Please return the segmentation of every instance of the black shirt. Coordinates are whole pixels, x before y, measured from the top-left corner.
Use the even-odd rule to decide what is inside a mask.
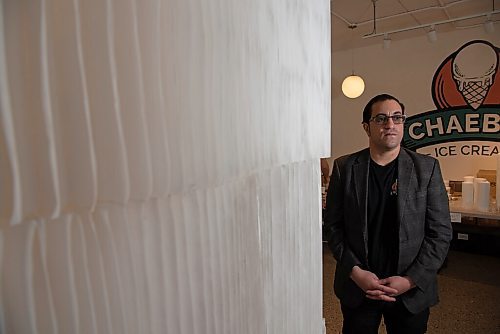
[[[371,159],[370,163],[368,193],[368,250],[369,270],[373,272],[380,278],[385,278],[391,276],[396,275],[398,258],[398,245],[397,202],[397,159],[385,166],[380,166]]]

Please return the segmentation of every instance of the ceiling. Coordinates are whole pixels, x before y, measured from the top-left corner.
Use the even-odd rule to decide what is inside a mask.
[[[332,52],[376,44],[383,45],[384,34],[389,32],[386,37],[394,41],[426,34],[433,24],[437,33],[480,26],[488,19],[488,13],[495,29],[494,34],[500,34],[500,0],[331,0]],[[376,18],[374,24],[374,13]],[[348,26],[356,27],[352,29]]]

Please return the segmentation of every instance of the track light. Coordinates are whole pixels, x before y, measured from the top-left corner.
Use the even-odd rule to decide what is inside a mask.
[[[488,14],[487,17],[486,21],[484,22],[483,27],[486,33],[491,34],[495,31],[494,24],[492,20],[491,19],[491,14]]]
[[[436,42],[437,40],[437,33],[434,26],[435,25],[431,25],[431,26],[427,34],[428,41],[432,43]]]
[[[433,28],[436,26],[448,23],[458,22],[483,17],[490,17],[494,15],[500,14],[500,10],[496,9],[493,7],[492,11],[484,12],[471,15],[452,18],[446,20],[436,21],[432,23],[427,23],[388,31],[382,32],[376,32],[374,23],[374,30],[370,33],[362,36],[363,39],[367,38],[371,38],[383,36],[386,34],[395,34],[420,29],[425,29],[429,27]],[[498,21],[488,20],[492,22],[484,25],[484,30],[494,28],[494,24]],[[399,16],[402,14],[395,14],[397,15],[384,17],[385,19],[390,18],[395,16]],[[409,14],[413,12],[405,12],[405,14]],[[456,1],[457,4],[462,1]],[[374,16],[374,22],[377,18]],[[432,32],[431,35],[435,35]]]
[[[386,34],[384,35],[383,44],[383,49],[388,49],[390,47],[392,39],[391,41],[391,39],[388,34]]]

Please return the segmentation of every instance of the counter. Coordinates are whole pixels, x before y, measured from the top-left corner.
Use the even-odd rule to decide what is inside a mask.
[[[486,255],[500,256],[500,212],[497,211],[483,212],[471,209],[462,208],[460,199],[450,201],[450,210],[453,229],[453,239],[451,244],[451,248],[457,250],[478,253]]]
[[[450,211],[453,215],[453,213],[457,213],[463,215],[463,216],[479,218],[499,220],[499,227],[500,225],[500,212],[496,211],[483,212],[471,209],[462,208],[460,199],[456,200],[453,200],[449,202],[450,207]]]

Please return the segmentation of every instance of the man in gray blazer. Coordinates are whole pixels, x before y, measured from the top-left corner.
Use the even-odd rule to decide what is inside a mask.
[[[404,105],[392,96],[383,93],[371,99],[364,109],[362,125],[369,138],[369,147],[361,151],[335,159],[327,197],[324,229],[329,246],[337,262],[334,284],[334,292],[340,300],[343,316],[343,333],[377,333],[383,315],[388,333],[426,333],[429,314],[429,308],[438,302],[437,273],[446,257],[452,235],[448,199],[438,161],[434,158],[416,153],[401,147],[405,118]]]

